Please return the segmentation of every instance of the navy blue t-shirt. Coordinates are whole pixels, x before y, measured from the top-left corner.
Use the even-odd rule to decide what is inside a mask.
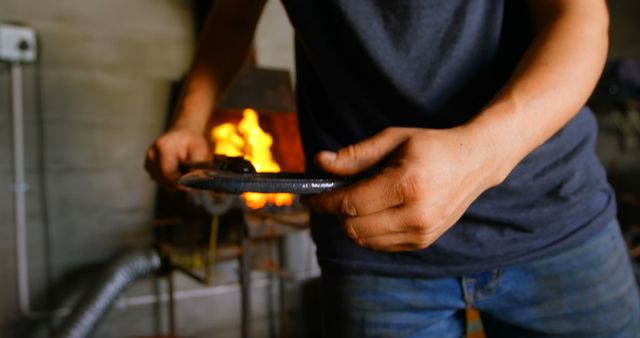
[[[283,0],[296,34],[297,83],[300,125],[306,154],[309,159],[320,150],[335,150],[369,137],[389,126],[445,128],[462,124],[478,113],[507,81],[532,39],[533,34],[526,1],[517,0]],[[615,217],[615,200],[602,167],[593,151],[597,128],[592,112],[585,107],[559,132],[525,158],[502,184],[483,193],[452,228],[427,249],[402,253],[382,253],[360,247],[347,237],[335,216],[317,215],[312,216],[312,234],[317,245],[319,262],[322,268],[350,273],[372,273],[402,276],[447,276],[484,271],[549,255],[575,245],[594,235]]]

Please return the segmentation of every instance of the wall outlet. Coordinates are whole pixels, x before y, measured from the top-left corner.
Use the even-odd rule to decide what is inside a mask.
[[[26,26],[18,25],[11,23],[0,23],[0,61],[13,62],[35,62],[37,57],[37,42],[36,33],[34,29]]]

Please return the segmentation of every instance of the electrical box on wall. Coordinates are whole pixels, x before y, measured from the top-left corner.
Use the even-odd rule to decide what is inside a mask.
[[[37,42],[36,33],[34,29],[27,26],[19,25],[11,23],[0,23],[0,61],[13,62],[35,62],[37,57]]]

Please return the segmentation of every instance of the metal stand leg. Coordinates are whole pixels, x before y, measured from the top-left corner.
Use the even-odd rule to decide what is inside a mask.
[[[250,277],[251,269],[251,244],[250,235],[246,223],[242,223],[240,231],[240,238],[242,250],[239,261],[240,265],[241,302],[241,314],[242,336],[244,338],[249,338],[251,335],[250,317],[251,307],[251,275]]]
[[[174,286],[173,272],[169,272],[167,276],[168,289],[169,317],[169,333],[170,337],[176,337],[176,328],[175,307],[175,302],[174,295],[175,291]]]
[[[287,315],[286,298],[285,271],[286,273],[285,264],[285,250],[284,246],[285,238],[284,236],[277,239],[277,244],[279,267],[278,279],[279,295],[279,317],[280,321],[279,326],[279,338],[285,338],[288,336],[287,327]]]

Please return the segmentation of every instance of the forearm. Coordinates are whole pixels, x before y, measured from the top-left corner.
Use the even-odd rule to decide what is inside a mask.
[[[530,0],[536,35],[533,42],[509,82],[488,106],[465,127],[478,136],[486,146],[486,151],[497,160],[501,160],[502,166],[497,169],[498,181],[504,179],[517,163],[533,150],[547,140],[560,129],[577,113],[587,100],[597,82],[606,58],[608,43],[608,16],[605,2],[601,0]]]
[[[186,82],[183,88],[173,121],[173,126],[186,126],[193,129],[204,129],[218,99],[223,93],[243,65],[250,48],[256,26],[266,0],[220,0],[215,3],[199,42],[197,50]]]

